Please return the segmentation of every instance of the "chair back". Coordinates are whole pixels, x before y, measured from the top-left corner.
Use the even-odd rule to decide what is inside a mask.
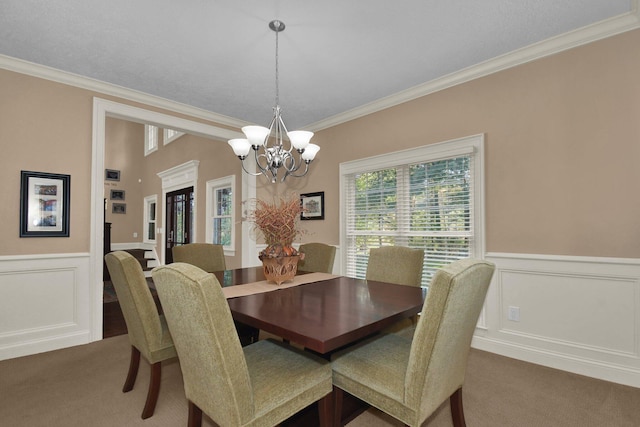
[[[398,246],[385,246],[378,248],[371,248],[366,273],[366,279],[369,280],[412,286],[421,286],[424,257],[424,250]]]
[[[181,263],[175,263],[155,268],[152,274],[177,351],[183,376],[186,397],[212,418],[217,425],[244,425],[254,417],[254,405],[251,384],[244,354],[234,325],[229,307],[216,277],[192,265]]]
[[[481,260],[465,259],[455,262],[437,271],[431,282],[421,315],[414,333],[405,380],[405,403],[416,410],[419,408],[421,414],[430,414],[454,392],[463,385],[471,341],[495,267],[492,263]]]
[[[309,272],[315,272],[332,273],[335,258],[336,248],[333,246],[322,243],[308,243],[300,245],[299,251],[305,254],[304,259],[298,262],[298,270]]]
[[[226,265],[223,246],[214,244],[204,243],[192,243],[183,245],[172,247],[173,262],[182,262],[194,265],[205,271],[211,273],[226,270]]]
[[[152,350],[160,347],[162,336],[162,327],[159,314],[139,261],[126,251],[116,251],[105,254],[105,261],[120,304],[128,331],[130,343],[139,350],[146,359],[153,363],[155,359],[151,354]]]

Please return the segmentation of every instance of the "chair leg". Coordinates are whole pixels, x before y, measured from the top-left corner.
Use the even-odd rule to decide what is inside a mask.
[[[154,412],[156,404],[158,399],[161,381],[161,362],[157,362],[150,365],[150,380],[146,403],[142,413],[142,419],[148,418],[152,416]]]
[[[201,427],[202,423],[202,410],[196,405],[192,401],[188,401],[189,414],[188,417],[188,427]]]
[[[334,427],[342,427],[342,407],[344,392],[343,390],[333,385],[333,392],[332,390],[333,400],[333,423]]]
[[[334,396],[333,398],[333,392],[328,394],[318,401],[319,421],[320,427],[330,427],[335,424],[333,424],[334,413],[333,408]]]
[[[138,371],[140,359],[140,353],[138,349],[131,345],[131,353],[129,370],[127,376],[123,389],[123,394],[132,390],[135,383]]]
[[[453,422],[454,427],[466,427],[463,408],[462,395],[462,388],[458,388],[450,397],[450,403],[451,411]]]

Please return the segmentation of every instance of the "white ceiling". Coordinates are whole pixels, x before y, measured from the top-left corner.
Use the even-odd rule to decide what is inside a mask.
[[[279,35],[280,103],[289,130],[305,126],[312,128],[321,122],[377,101],[537,43],[580,29],[588,37],[584,27],[605,24],[630,15],[637,17],[637,0],[493,0],[489,1],[459,0],[288,0],[0,0],[0,54],[132,89],[248,122],[267,124],[271,117],[275,98],[275,33],[268,28],[268,21],[278,19],[286,23],[286,30]]]

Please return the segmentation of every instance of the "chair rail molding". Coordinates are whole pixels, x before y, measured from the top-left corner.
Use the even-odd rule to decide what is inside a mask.
[[[579,374],[640,388],[640,259],[631,259],[561,256],[525,254],[487,253],[485,258],[496,264],[496,270],[485,304],[485,328],[477,328],[472,347],[510,357]],[[509,315],[515,311],[517,316]]]

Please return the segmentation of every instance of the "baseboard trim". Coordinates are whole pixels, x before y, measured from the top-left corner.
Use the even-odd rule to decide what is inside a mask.
[[[87,344],[92,340],[88,331],[80,331],[57,336],[52,336],[44,338],[18,342],[12,345],[0,346],[0,360],[4,360],[36,354],[60,349],[73,346]]]
[[[475,336],[472,342],[472,348],[531,363],[598,379],[621,384],[633,387],[640,388],[640,371],[626,367],[609,364],[598,361],[579,358],[564,354],[547,351],[539,348],[535,348],[518,345],[485,337]]]

